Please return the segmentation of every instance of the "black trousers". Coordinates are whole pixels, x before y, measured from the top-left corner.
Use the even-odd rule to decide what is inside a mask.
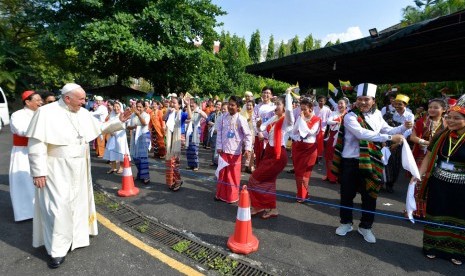
[[[372,197],[367,193],[366,188],[365,179],[359,169],[359,163],[358,159],[352,158],[342,158],[341,163],[341,171],[339,181],[341,185],[340,189],[341,199],[341,205],[347,207],[353,207],[353,201],[357,192],[360,192],[362,201],[362,210],[365,210],[374,212],[376,209],[376,199]],[[374,219],[374,214],[365,212],[362,212],[361,221],[359,227],[367,229],[371,229]],[[340,208],[340,222],[344,224],[353,223],[352,209]]]

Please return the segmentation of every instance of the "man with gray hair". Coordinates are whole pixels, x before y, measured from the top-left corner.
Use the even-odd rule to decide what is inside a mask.
[[[36,187],[35,196],[35,207],[33,225],[33,246],[38,247],[44,245],[51,258],[48,263],[50,268],[57,268],[64,262],[67,252],[76,248],[90,245],[89,235],[97,235],[97,224],[90,165],[89,142],[93,140],[103,132],[108,133],[123,129],[123,123],[130,117],[130,112],[126,111],[119,117],[102,124],[93,117],[89,111],[81,107],[85,101],[86,94],[82,87],[73,83],[68,83],[61,90],[62,96],[60,100],[45,106],[37,111],[32,119],[26,134],[29,139],[28,145],[30,166],[33,183]]]

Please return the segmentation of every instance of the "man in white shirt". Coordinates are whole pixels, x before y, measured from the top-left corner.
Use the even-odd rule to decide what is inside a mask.
[[[403,137],[400,133],[413,126],[410,122],[395,128],[389,126],[383,119],[380,111],[375,108],[376,85],[365,83],[357,85],[357,95],[356,108],[344,116],[343,126],[341,124],[339,135],[344,135],[343,144],[337,144],[334,159],[334,172],[338,174],[341,187],[341,193],[340,225],[336,230],[337,235],[344,236],[353,229],[353,219],[352,215],[353,201],[358,190],[360,191],[362,200],[362,209],[370,212],[363,212],[358,231],[368,243],[375,243],[376,239],[371,230],[374,219],[374,214],[376,207],[376,200],[381,184],[383,164],[382,163],[381,142],[402,143]]]
[[[257,127],[257,122],[260,122],[262,124],[266,123],[270,118],[274,116],[273,110],[275,109],[275,105],[271,101],[273,94],[273,88],[265,86],[262,90],[262,102],[256,105],[253,112],[252,119],[254,129],[255,137],[254,150],[256,167],[258,167],[260,162],[262,159],[265,146],[267,144],[267,140],[264,136],[262,131]]]

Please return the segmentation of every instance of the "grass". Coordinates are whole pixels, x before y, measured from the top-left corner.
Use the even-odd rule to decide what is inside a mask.
[[[149,225],[149,223],[147,220],[143,222],[145,223],[141,225],[136,228],[137,231],[141,233],[145,233],[148,229]]]
[[[185,240],[183,240],[179,242],[172,246],[172,249],[180,253],[182,253],[187,250],[191,242],[192,241]]]
[[[107,198],[103,193],[99,192],[95,192],[94,194],[94,198],[95,204],[99,205],[103,205],[107,202]]]

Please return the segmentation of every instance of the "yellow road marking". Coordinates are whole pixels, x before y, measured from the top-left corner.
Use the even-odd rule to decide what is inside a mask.
[[[152,256],[176,270],[186,275],[204,275],[196,270],[170,257],[158,250],[146,244],[129,233],[125,231],[100,214],[101,213],[97,213],[97,220],[103,225],[110,230],[115,233],[119,236],[133,245],[146,252]]]

